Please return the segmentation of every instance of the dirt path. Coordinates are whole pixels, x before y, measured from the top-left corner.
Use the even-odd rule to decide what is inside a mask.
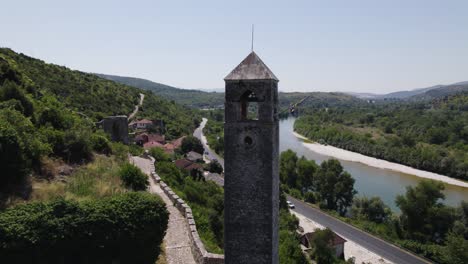
[[[134,111],[128,116],[128,120],[134,119],[132,118],[138,113],[139,109],[142,105],[144,100],[145,95],[141,93],[140,94],[140,100],[138,105],[136,105]]]
[[[162,190],[159,185],[155,183],[151,176],[149,178],[150,184],[149,191],[160,196],[166,204],[166,206],[170,214],[168,228],[164,238],[164,242],[167,264],[194,264],[196,263],[191,252],[189,236],[189,231],[185,223],[184,218],[177,208],[173,204]],[[141,169],[145,173],[149,175],[153,168],[151,160],[139,157],[132,157],[131,162]]]

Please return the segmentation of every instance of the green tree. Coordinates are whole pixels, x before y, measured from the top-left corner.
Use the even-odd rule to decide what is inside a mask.
[[[7,80],[3,84],[3,86],[0,86],[0,101],[7,101],[13,99],[15,99],[19,101],[22,107],[23,111],[22,113],[26,116],[32,116],[34,110],[33,105],[29,98],[27,98],[27,97],[20,87],[16,84]]]
[[[311,254],[314,260],[319,264],[330,264],[336,262],[335,252],[333,246],[333,242],[334,236],[332,230],[328,228],[322,230],[318,229],[315,229],[313,237],[310,242],[312,250]]]
[[[181,149],[183,153],[186,153],[192,151],[202,154],[204,153],[204,148],[200,140],[197,138],[193,136],[186,136],[182,141]]]
[[[215,159],[213,159],[208,165],[208,171],[213,172],[211,173],[216,173],[221,174],[223,172],[223,168],[219,162]]]
[[[464,264],[468,263],[468,240],[461,236],[450,233],[447,237],[447,241],[443,256],[444,262],[448,264]]]
[[[50,146],[42,141],[43,137],[38,132],[29,119],[24,116],[18,111],[10,109],[0,109],[0,169],[1,173],[0,180],[0,189],[8,188],[8,184],[15,184],[21,182],[27,174],[31,171],[32,167],[36,167],[40,166],[40,156],[47,154],[51,151]]]
[[[279,235],[279,258],[281,264],[306,264],[307,262],[304,257],[301,249],[298,244],[297,238],[287,230],[280,230]]]
[[[138,167],[129,163],[126,163],[121,166],[119,173],[119,175],[123,183],[126,187],[136,191],[142,190],[146,190],[149,184],[148,177],[148,176],[143,173]]]
[[[299,187],[305,192],[313,189],[314,183],[314,176],[316,172],[317,172],[319,167],[318,166],[313,160],[308,160],[303,156],[299,159],[298,159],[296,163],[298,180],[298,187]]]
[[[328,209],[337,210],[341,215],[345,215],[348,207],[351,206],[354,196],[357,192],[354,188],[355,181],[348,172],[344,171],[339,161],[331,158],[330,160],[322,162],[316,176],[316,188],[321,201],[321,205]]]
[[[403,228],[407,233],[410,238],[422,241],[432,240],[437,241],[444,237],[453,224],[455,214],[454,210],[443,205],[440,200],[446,198],[443,193],[444,187],[443,183],[432,180],[423,180],[418,183],[416,187],[408,186],[405,195],[399,195],[396,199],[396,205],[400,208],[401,212],[400,220]]]
[[[298,187],[297,182],[297,177],[298,179],[296,168],[296,163],[298,159],[296,153],[289,149],[288,150],[281,153],[280,158],[280,178],[281,182],[285,184],[290,188],[296,188]]]
[[[156,162],[166,162],[171,161],[171,157],[166,153],[164,151],[162,148],[157,147],[155,148],[151,148],[149,152],[151,156],[155,158]]]
[[[360,219],[361,218],[378,223],[382,223],[382,222],[386,221],[391,214],[390,208],[384,204],[380,197],[373,197],[369,198],[365,197],[360,198],[354,198],[351,210],[352,217]]]
[[[456,210],[456,218],[452,231],[456,234],[462,236],[466,239],[468,239],[468,202],[464,201],[462,201],[460,205]]]
[[[28,162],[25,150],[21,143],[22,143],[16,131],[3,120],[0,120],[0,171],[2,172],[0,178],[0,188],[3,189],[7,187],[13,183],[17,183],[22,180],[25,176],[28,170]]]

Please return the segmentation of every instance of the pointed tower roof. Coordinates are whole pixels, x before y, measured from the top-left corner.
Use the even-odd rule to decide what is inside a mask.
[[[255,52],[252,51],[231,73],[226,76],[224,80],[228,81],[233,80],[274,80],[279,81],[275,75],[272,72],[258,56]]]

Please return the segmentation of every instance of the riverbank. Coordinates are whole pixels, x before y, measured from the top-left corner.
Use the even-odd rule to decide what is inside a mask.
[[[468,183],[463,181],[448,177],[448,176],[421,170],[400,164],[387,161],[371,157],[358,153],[342,149],[328,145],[324,145],[314,142],[311,143],[307,142],[303,142],[304,146],[313,151],[320,154],[332,157],[337,159],[349,161],[362,163],[366,165],[378,168],[391,170],[423,178],[437,180],[448,184],[466,188],[468,188]],[[293,131],[294,136],[303,140],[310,141],[309,139]]]

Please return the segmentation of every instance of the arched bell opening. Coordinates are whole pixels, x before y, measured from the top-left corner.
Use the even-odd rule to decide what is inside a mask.
[[[258,100],[258,99],[255,93],[249,90],[248,90],[241,96],[240,100],[241,106],[241,120],[258,120],[259,105]]]

